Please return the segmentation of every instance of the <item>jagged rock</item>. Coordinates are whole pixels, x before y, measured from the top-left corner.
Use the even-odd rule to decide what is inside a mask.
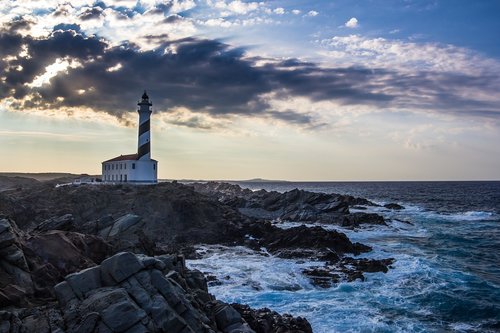
[[[131,253],[126,252],[122,252],[115,255],[103,261],[101,265],[101,274],[103,281],[106,285],[114,285],[114,281],[118,283],[126,279],[140,270],[144,268],[144,266],[141,262],[136,256]]]
[[[343,216],[341,225],[344,226],[354,227],[358,227],[363,224],[380,225],[386,225],[385,221],[383,217],[377,214],[372,213],[356,212]]]
[[[64,230],[68,231],[73,229],[74,227],[73,222],[74,224],[74,218],[72,214],[64,214],[66,215],[51,218],[41,223],[35,227],[35,230],[39,231],[60,230]]]
[[[19,230],[14,222],[5,218],[0,218],[0,230],[3,230],[0,234],[0,306],[6,306],[11,305],[24,306],[29,304],[28,297],[33,294],[34,290],[33,281],[29,271],[27,262],[21,249],[23,233]]]
[[[281,315],[274,311],[272,311],[266,308],[260,309],[253,309],[246,305],[236,304],[230,304],[234,309],[240,313],[242,317],[256,333],[283,333],[287,332],[300,333],[312,333],[312,329],[311,326],[307,320],[301,317],[293,317],[287,314]]]
[[[61,306],[65,306],[72,300],[76,298],[76,295],[69,283],[66,281],[64,281],[54,286],[54,291],[57,298]]]
[[[220,303],[216,305],[214,312],[218,328],[221,328],[224,333],[255,333],[242,319],[242,317],[239,312],[235,310],[231,305]]]
[[[364,273],[387,272],[390,265],[394,262],[394,258],[382,259],[373,259],[344,257],[337,262],[327,264],[327,265],[319,267],[311,267],[303,270],[303,274],[307,276],[311,280],[312,284],[322,288],[328,288],[341,281],[346,281],[351,282],[358,279],[364,282],[365,278]]]
[[[340,282],[341,278],[339,274],[333,272],[327,268],[323,267],[312,267],[314,268],[303,269],[303,274],[309,278],[313,284],[322,288],[331,288],[332,284]]]
[[[389,204],[385,204],[384,207],[389,209],[396,210],[400,210],[405,209],[405,207],[395,203],[387,203]]]
[[[0,222],[3,231],[0,235],[9,235],[3,239],[11,239],[9,245],[0,249],[0,303],[4,306],[10,305],[23,306],[30,306],[36,297],[53,297],[53,286],[59,282],[65,275],[87,267],[94,266],[102,260],[110,251],[110,247],[97,237],[70,232],[54,230],[47,232],[37,232],[33,235],[25,233],[19,229],[14,221],[3,218]]]
[[[73,273],[69,275],[65,278],[71,288],[75,294],[78,298],[82,299],[86,293],[90,291],[101,287],[101,270],[99,266],[88,268],[77,273]]]
[[[312,227],[300,226],[287,229],[279,229],[272,233],[264,234],[259,242],[260,246],[265,246],[270,252],[277,253],[281,250],[286,249],[329,249],[339,255],[347,253],[359,254],[363,252],[367,252],[372,249],[359,243],[352,243],[345,234],[335,231],[328,231],[320,227]]]
[[[160,271],[155,265],[162,259],[140,257],[130,253],[119,253],[103,261],[100,265],[66,276],[65,281],[58,284],[55,289],[63,315],[65,325],[70,332],[82,332],[103,331],[115,333],[120,332],[162,332],[166,331],[174,333],[203,332],[249,333],[253,332],[241,317],[241,315],[230,306],[221,302],[211,305],[215,301],[209,297],[205,303],[196,296],[207,291],[206,281],[198,271],[175,270],[179,283],[170,278],[172,271]],[[132,269],[125,271],[123,265],[130,265]],[[154,263],[144,266],[142,262]],[[100,276],[100,281],[93,281]],[[101,275],[97,271],[106,272]]]
[[[365,199],[352,197],[347,195],[318,193],[295,189],[284,193],[263,190],[255,191],[251,191],[247,189],[243,189],[237,185],[214,182],[198,183],[193,184],[195,191],[217,197],[219,201],[239,210],[242,214],[261,219],[277,219],[285,221],[320,223],[333,223],[341,225],[344,221],[343,217],[349,214],[349,207],[357,205],[376,206],[377,205]]]
[[[112,226],[107,237],[115,237],[138,223],[141,219],[141,217],[137,215],[131,214],[126,214],[115,221]]]

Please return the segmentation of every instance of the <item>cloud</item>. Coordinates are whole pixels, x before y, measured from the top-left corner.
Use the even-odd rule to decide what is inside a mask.
[[[345,27],[350,28],[357,28],[358,26],[358,22],[357,18],[353,17],[351,18],[345,23]]]
[[[308,12],[307,15],[307,16],[314,17],[318,15],[320,13],[314,10],[312,10]]]
[[[250,12],[254,11],[258,9],[260,5],[258,2],[245,2],[238,0],[227,2],[223,0],[208,0],[207,3],[210,6],[219,10],[227,11],[232,13],[239,14],[246,14]]]
[[[11,107],[21,110],[32,109],[47,109],[87,107],[119,116],[130,111],[139,91],[145,87],[154,98],[156,107],[162,110],[174,107],[184,107],[193,111],[214,115],[240,115],[269,116],[296,124],[308,122],[311,118],[297,112],[273,113],[268,102],[261,96],[272,91],[280,91],[281,96],[291,95],[306,96],[313,100],[335,99],[344,104],[375,103],[382,104],[392,99],[388,94],[371,92],[369,86],[363,87],[364,83],[370,81],[373,72],[362,69],[325,69],[314,64],[294,59],[282,61],[272,61],[262,66],[256,66],[258,59],[246,58],[244,50],[230,47],[218,41],[189,38],[165,42],[156,50],[143,51],[130,44],[111,46],[105,41],[92,36],[86,37],[73,31],[63,31],[57,30],[43,40],[7,32],[0,33],[1,56],[8,59],[3,67],[0,98],[5,99],[14,96]],[[18,56],[23,45],[27,47],[27,53],[25,57]]]
[[[86,20],[96,19],[100,19],[103,14],[103,9],[100,7],[95,7],[91,8],[88,8],[83,11],[79,16],[80,19],[85,21]]]
[[[148,89],[158,112],[167,113],[174,109],[190,110],[170,119],[170,123],[181,126],[205,128],[215,128],[212,120],[240,116],[275,120],[306,128],[313,128],[323,123],[318,113],[348,106],[355,106],[377,110],[402,110],[496,119],[500,118],[500,96],[495,92],[500,83],[498,62],[486,59],[457,47],[410,43],[396,40],[371,39],[355,35],[331,38],[320,42],[324,56],[338,67],[334,67],[292,58],[285,59],[250,57],[244,48],[235,48],[220,41],[188,37],[173,40],[169,33],[154,30],[148,35],[142,35],[143,43],[157,45],[147,50],[133,41],[116,43],[95,35],[88,35],[81,31],[82,20],[75,24],[62,24],[56,21],[46,36],[33,37],[21,31],[34,24],[27,21],[6,25],[0,32],[0,101],[13,109],[25,111],[48,110],[65,110],[90,109],[111,115],[126,122],[142,89]],[[293,102],[297,97],[305,98],[313,104],[330,103],[330,107],[316,110],[297,107]],[[223,18],[213,21],[214,26],[226,24]],[[173,14],[150,14],[168,18]],[[275,100],[284,101],[278,110]],[[175,20],[184,20],[179,14]],[[112,15],[106,13],[106,21]]]
[[[324,51],[320,53],[339,65],[352,66],[362,65],[371,68],[389,68],[401,71],[410,72],[421,71],[462,73],[475,76],[490,75],[492,71],[496,73],[500,73],[500,63],[496,60],[487,58],[470,50],[450,45],[433,43],[418,43],[395,39],[370,38],[354,34],[346,36],[335,36],[329,39],[324,39],[319,42]]]
[[[283,15],[285,12],[284,8],[280,7],[277,8],[273,10],[274,13],[279,15]]]

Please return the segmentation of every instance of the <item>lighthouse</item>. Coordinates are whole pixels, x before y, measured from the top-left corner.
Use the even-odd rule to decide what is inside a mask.
[[[102,178],[103,182],[115,183],[119,182],[144,183],[157,183],[157,175],[158,161],[151,158],[151,144],[150,121],[152,110],[152,104],[145,90],[138,104],[138,111],[139,116],[138,129],[138,142],[137,153],[134,154],[122,155],[116,157],[102,162]]]
[[[138,104],[139,108],[138,110],[139,116],[138,146],[138,160],[151,160],[151,155],[150,151],[151,147],[150,136],[150,117],[152,112],[151,109],[152,103],[149,101],[150,100],[145,90],[141,100]]]

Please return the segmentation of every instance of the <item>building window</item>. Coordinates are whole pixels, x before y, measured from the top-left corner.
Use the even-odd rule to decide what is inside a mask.
[[[125,162],[124,167],[125,170],[127,168],[127,164]]]
[[[156,164],[153,164],[153,169],[156,170]]]
[[[132,163],[132,169],[135,169],[135,163]]]

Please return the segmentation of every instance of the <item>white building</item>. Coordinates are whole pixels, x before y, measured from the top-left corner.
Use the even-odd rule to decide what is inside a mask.
[[[125,182],[148,183],[157,183],[157,177],[158,162],[151,158],[151,147],[150,124],[151,108],[152,104],[149,100],[146,90],[138,104],[139,121],[138,140],[138,150],[136,154],[122,155],[103,162],[102,163],[102,182]]]

